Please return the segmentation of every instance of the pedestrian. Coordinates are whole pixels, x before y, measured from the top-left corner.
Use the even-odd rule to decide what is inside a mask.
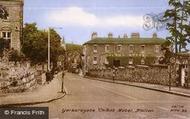
[[[51,73],[52,72],[48,71],[46,73],[46,81],[49,85],[49,83],[51,80]]]
[[[116,71],[114,66],[113,68],[113,73],[112,71],[113,78],[113,82],[115,82]]]

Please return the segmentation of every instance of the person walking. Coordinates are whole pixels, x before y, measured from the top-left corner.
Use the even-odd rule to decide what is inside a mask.
[[[113,79],[113,84],[115,82],[116,72],[116,70],[114,66],[113,69],[113,73],[112,71]]]

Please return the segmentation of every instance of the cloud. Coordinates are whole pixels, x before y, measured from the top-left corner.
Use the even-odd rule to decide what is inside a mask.
[[[96,16],[95,14],[88,12],[83,9],[79,7],[69,7],[67,8],[58,10],[54,10],[50,12],[49,12],[47,17],[48,23],[56,25],[73,26],[93,27],[142,27],[143,23],[143,21],[142,16],[121,15],[109,16]]]

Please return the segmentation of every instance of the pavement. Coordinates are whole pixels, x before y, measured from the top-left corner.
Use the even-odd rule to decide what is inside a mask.
[[[121,81],[115,80],[113,83],[113,80],[109,79],[100,78],[88,77],[86,78],[91,79],[101,81],[112,83],[120,84],[125,85],[137,87],[146,89],[158,91],[171,94],[177,95],[181,96],[188,97],[190,98],[190,90],[189,88],[177,87],[171,87],[171,90],[169,90],[169,86],[159,85],[155,84],[141,83],[131,82],[125,81]]]
[[[60,99],[65,96],[65,93],[60,93],[61,85],[60,75],[55,75],[55,77],[49,84],[45,84],[38,87],[32,91],[28,92],[18,93],[16,93],[0,94],[0,107],[21,106],[19,105],[32,105],[36,104],[45,103],[51,102],[55,100]]]

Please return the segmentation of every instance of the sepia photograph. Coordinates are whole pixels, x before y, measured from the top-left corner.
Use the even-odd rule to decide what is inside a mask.
[[[190,119],[190,0],[0,0],[0,119]]]

